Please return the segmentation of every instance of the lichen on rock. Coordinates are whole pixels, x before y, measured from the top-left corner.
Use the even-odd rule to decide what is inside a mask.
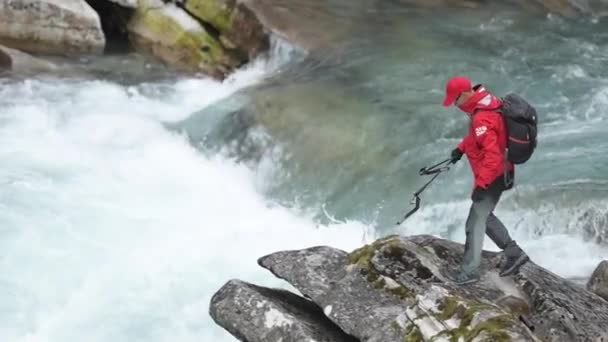
[[[481,266],[482,278],[479,282],[462,287],[452,283],[441,275],[442,268],[457,266],[461,259],[463,245],[430,236],[415,236],[409,237],[391,236],[379,240],[348,253],[328,246],[319,246],[302,250],[277,252],[260,258],[257,262],[280,278],[286,280],[318,306],[317,312],[355,339],[372,342],[437,341],[530,341],[542,340],[559,341],[598,340],[606,337],[605,324],[608,319],[608,304],[580,286],[575,286],[531,262],[523,266],[519,274],[508,279],[497,279],[496,262],[500,257],[498,253],[484,252]],[[249,321],[241,323],[244,328]]]
[[[235,68],[239,66],[241,62],[236,55],[224,49],[221,43],[217,40],[198,22],[173,4],[159,4],[155,1],[147,0],[142,0],[129,25],[130,40],[137,50],[156,56],[164,62],[179,70],[198,72],[203,72],[217,78],[222,79]]]

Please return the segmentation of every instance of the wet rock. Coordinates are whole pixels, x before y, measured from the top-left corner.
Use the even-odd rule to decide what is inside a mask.
[[[608,212],[597,208],[591,208],[583,213],[579,220],[580,224],[576,227],[582,227],[583,237],[584,235],[585,240],[590,240],[600,244],[608,244]]]
[[[191,14],[217,31],[218,38],[226,48],[240,51],[242,55],[247,56],[248,59],[252,59],[262,52],[268,49],[269,45],[268,37],[263,26],[252,11],[243,4],[233,0],[184,0],[182,6]]]
[[[225,50],[220,42],[197,21],[181,9],[173,4],[167,4],[154,0],[141,0],[128,28],[131,42],[137,51],[152,55],[178,70],[193,72],[202,72],[219,79],[223,78],[241,63],[237,56]]]
[[[0,2],[0,43],[8,47],[28,52],[45,54],[64,55],[94,54],[103,52],[105,41],[98,15],[84,0],[67,1],[63,0],[12,0]]]
[[[494,304],[492,298],[501,297],[501,291],[488,286],[493,282],[487,279],[478,291],[461,289],[443,282],[440,270],[444,265],[436,253],[445,253],[444,246],[438,245],[436,251],[414,241],[391,236],[348,254],[329,247],[317,247],[300,251],[276,253],[259,259],[259,263],[279,277],[285,279],[323,308],[332,307],[328,317],[348,333],[364,341],[389,341],[446,339],[463,337],[467,340],[481,338],[482,332],[491,337],[503,337],[515,340],[526,340],[531,338],[526,327],[504,309]]]
[[[324,315],[348,334],[362,341],[440,341],[455,340],[478,341],[597,341],[608,338],[604,323],[608,320],[608,302],[598,300],[596,295],[582,287],[569,282],[531,262],[526,263],[516,276],[502,278],[498,276],[496,268],[501,255],[497,253],[483,252],[482,277],[478,283],[458,287],[443,276],[444,269],[458,266],[462,259],[463,245],[430,236],[414,236],[410,237],[390,236],[349,253],[334,248],[323,246],[301,250],[277,252],[259,259],[258,263],[291,284],[324,311]],[[236,336],[246,330],[250,317],[245,321],[236,317],[221,324]],[[286,331],[283,338],[292,338]],[[244,305],[235,302],[236,308]]]
[[[587,288],[591,291],[608,301],[608,261],[604,260],[596,268],[587,284]]]
[[[0,70],[9,70],[22,73],[32,73],[52,71],[56,70],[57,66],[52,63],[39,58],[34,57],[30,55],[17,50],[5,47],[0,45]]]
[[[306,341],[329,342],[357,342],[355,338],[347,335],[334,324],[324,316],[323,312],[311,302],[301,297],[287,291],[260,287],[237,280],[231,280],[222,287],[211,299],[210,314],[215,321],[241,340],[252,342],[289,342]]]
[[[222,79],[268,47],[268,39],[256,17],[244,7],[232,1],[218,0],[182,1],[174,3],[165,3],[159,0],[141,0],[128,27],[130,41],[137,51],[155,56],[175,69],[191,72],[201,72],[218,79]]]

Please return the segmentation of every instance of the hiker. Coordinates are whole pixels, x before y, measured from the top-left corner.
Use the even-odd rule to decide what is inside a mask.
[[[445,275],[457,284],[466,284],[475,282],[480,279],[479,269],[484,238],[485,233],[504,251],[504,257],[500,270],[500,276],[507,276],[515,273],[530,259],[510,236],[504,225],[493,213],[503,191],[512,188],[514,173],[514,164],[506,158],[504,152],[507,146],[507,132],[502,115],[498,112],[502,106],[502,101],[493,95],[481,85],[473,85],[467,77],[455,76],[448,81],[446,87],[446,95],[443,106],[455,105],[469,116],[470,120],[469,132],[458,146],[451,153],[452,163],[458,162],[464,154],[468,158],[474,177],[474,187],[471,198],[473,202],[466,223],[466,239],[462,267],[456,270],[448,270]]]

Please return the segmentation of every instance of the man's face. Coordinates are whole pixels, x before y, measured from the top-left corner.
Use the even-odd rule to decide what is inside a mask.
[[[454,105],[458,107],[462,105],[467,102],[469,98],[473,95],[473,91],[466,91],[459,94],[454,103]]]

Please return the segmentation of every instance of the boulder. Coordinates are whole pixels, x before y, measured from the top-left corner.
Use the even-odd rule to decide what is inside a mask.
[[[349,253],[327,246],[314,247],[302,250],[276,252],[259,259],[258,263],[278,277],[287,281],[319,308],[310,307],[308,312],[319,320],[328,319],[350,336],[362,341],[489,341],[599,341],[608,338],[604,323],[608,321],[608,303],[583,287],[572,283],[546,270],[532,262],[525,264],[517,275],[503,278],[498,276],[496,267],[502,254],[484,251],[481,268],[483,276],[479,282],[465,286],[457,286],[444,277],[443,270],[458,267],[462,260],[463,245],[431,236],[422,235],[409,237],[389,236]],[[216,321],[241,339],[248,325],[262,326],[263,312],[231,317],[226,321]],[[250,310],[251,303],[232,301],[230,310]],[[283,341],[295,340],[289,332],[283,331]],[[228,310],[220,308],[212,299],[211,311]]]
[[[597,267],[593,273],[587,284],[587,288],[601,297],[608,301],[608,261],[604,259]]]
[[[222,79],[248,60],[240,55],[237,50],[226,48],[217,35],[214,29],[202,24],[181,8],[171,3],[166,4],[158,0],[140,0],[139,5],[129,24],[129,38],[136,50],[155,56],[167,64],[178,70],[193,72],[201,72],[218,79]]]
[[[242,340],[252,342],[285,342],[292,341],[343,342],[356,342],[356,339],[345,334],[340,328],[324,317],[319,308],[310,301],[285,290],[271,289],[260,287],[237,280],[231,280],[216,293],[211,300],[210,315],[217,323]]]
[[[269,45],[269,40],[264,28],[254,13],[245,5],[234,0],[184,0],[182,6],[191,14],[217,31],[217,35],[225,48],[238,50],[250,59],[255,58],[259,53],[268,49]]]
[[[95,54],[103,52],[105,44],[105,39],[97,13],[83,0],[12,0],[0,2],[0,44],[27,52],[44,54],[63,55]]]

